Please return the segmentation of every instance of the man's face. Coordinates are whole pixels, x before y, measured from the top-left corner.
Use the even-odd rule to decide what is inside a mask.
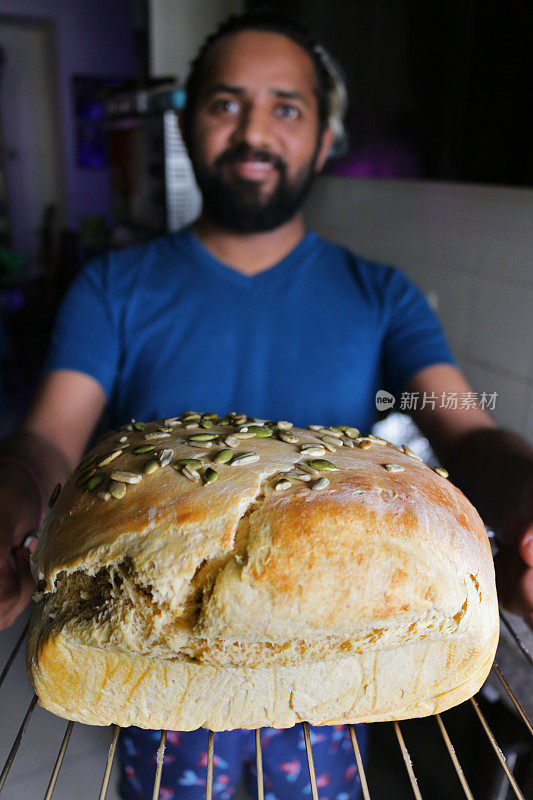
[[[328,152],[330,140],[328,129],[320,136],[315,70],[311,57],[297,44],[281,34],[257,31],[244,31],[221,38],[208,53],[205,74],[190,126],[189,150],[207,214],[228,229],[245,233],[272,230],[292,218],[301,206],[315,174],[322,166]]]

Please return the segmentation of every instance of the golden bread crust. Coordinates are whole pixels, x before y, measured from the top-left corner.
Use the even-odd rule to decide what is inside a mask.
[[[75,469],[43,525],[34,567],[40,584],[28,650],[28,667],[41,703],[62,716],[89,722],[188,729],[204,725],[216,730],[263,725],[283,727],[304,719],[316,724],[395,719],[434,713],[464,700],[479,688],[490,668],[498,639],[498,614],[491,552],[484,527],[475,509],[455,486],[406,452],[375,439],[368,445],[337,430],[317,431],[289,428],[295,442],[278,438],[288,432],[274,423],[261,426],[264,435],[231,440],[233,459],[221,464],[215,459],[228,437],[253,431],[255,424],[186,428],[182,421],[157,421],[140,430],[110,432],[90,454],[87,472]],[[141,475],[137,483],[127,483],[125,497],[103,499],[112,475],[123,472]],[[331,446],[320,456],[336,468],[308,474],[316,458],[302,450],[329,441]],[[164,450],[172,450],[171,463],[146,474],[145,465]],[[204,462],[187,478],[175,464],[191,457]],[[211,448],[188,437],[213,435]],[[260,458],[241,464],[238,457],[250,451]],[[95,466],[126,444],[123,452],[101,467]],[[323,489],[311,488],[320,476],[330,481]],[[210,484],[208,468],[218,475]],[[159,690],[166,702],[154,702]],[[133,452],[153,445],[151,452]]]

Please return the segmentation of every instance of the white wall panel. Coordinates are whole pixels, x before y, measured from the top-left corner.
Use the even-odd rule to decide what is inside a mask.
[[[367,180],[324,176],[319,178],[307,206],[307,221],[319,233],[368,257],[394,264],[404,270],[426,293],[437,294],[438,312],[456,357],[477,391],[500,391],[495,415],[499,422],[533,438],[533,194],[533,190],[411,181]]]
[[[242,0],[149,0],[148,9],[148,22],[150,53],[150,68],[152,76],[175,76],[182,81],[188,73],[190,63],[205,38],[223,19],[231,14],[241,12],[244,4]]]

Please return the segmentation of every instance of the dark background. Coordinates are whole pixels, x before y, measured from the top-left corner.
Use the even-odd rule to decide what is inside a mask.
[[[282,0],[265,4],[259,0],[248,0],[247,8],[272,7],[294,15],[336,57],[347,79],[350,101],[347,119],[349,154],[334,171],[360,177],[400,177],[528,186],[533,184],[533,158],[531,152],[531,3],[527,0],[510,0],[506,3],[477,0],[430,0]]]

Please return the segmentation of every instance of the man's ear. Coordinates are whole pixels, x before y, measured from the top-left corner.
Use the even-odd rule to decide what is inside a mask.
[[[321,135],[321,139],[315,166],[315,170],[317,173],[321,171],[325,163],[333,143],[334,137],[333,131],[329,125],[326,125]]]

